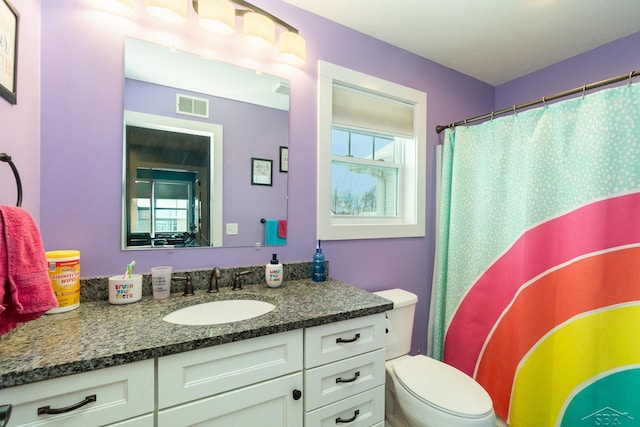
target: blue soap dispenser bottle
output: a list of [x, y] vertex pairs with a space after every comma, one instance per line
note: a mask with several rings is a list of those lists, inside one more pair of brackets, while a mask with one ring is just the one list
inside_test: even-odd
[[318, 240], [317, 248], [315, 253], [313, 257], [312, 270], [311, 276], [312, 280], [318, 282], [322, 282], [326, 280], [326, 276], [325, 257], [322, 251], [321, 244], [321, 240]]

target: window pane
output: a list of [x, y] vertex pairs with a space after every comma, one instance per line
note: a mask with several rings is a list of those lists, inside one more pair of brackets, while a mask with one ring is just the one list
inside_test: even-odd
[[386, 137], [376, 136], [374, 142], [374, 160], [381, 160], [389, 162], [396, 162], [396, 158], [395, 154], [396, 150], [396, 146], [395, 142], [393, 138]]
[[354, 162], [343, 162], [333, 160], [332, 168], [331, 211], [333, 215], [362, 216], [397, 216], [398, 169], [396, 167], [376, 166]]
[[332, 154], [342, 156], [349, 156], [350, 149], [349, 148], [349, 132], [339, 129], [334, 128], [332, 131]]

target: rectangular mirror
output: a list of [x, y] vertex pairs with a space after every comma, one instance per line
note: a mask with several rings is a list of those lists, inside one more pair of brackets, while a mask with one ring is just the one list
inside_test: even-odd
[[123, 151], [122, 248], [128, 249], [199, 247], [239, 247], [272, 244], [286, 244], [286, 234], [269, 240], [267, 224], [286, 224], [288, 175], [286, 170], [274, 169], [271, 186], [252, 185], [252, 158], [271, 160], [279, 166], [282, 147], [289, 147], [289, 80], [132, 38], [125, 38], [125, 77]]

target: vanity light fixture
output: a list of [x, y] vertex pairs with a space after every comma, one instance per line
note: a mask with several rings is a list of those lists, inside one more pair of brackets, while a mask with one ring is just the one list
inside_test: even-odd
[[259, 48], [269, 50], [275, 46], [276, 24], [283, 28], [279, 35], [279, 43], [278, 50], [280, 58], [285, 62], [297, 66], [305, 65], [306, 58], [306, 43], [303, 37], [299, 35], [297, 29], [271, 14], [243, 0], [192, 0], [193, 7], [198, 14], [199, 21], [202, 26], [219, 35], [233, 35], [235, 24], [235, 16], [243, 16], [243, 36], [248, 43]]
[[186, 23], [188, 2], [187, 0], [145, 0], [145, 10], [151, 15], [161, 20], [173, 23]]
[[[262, 49], [273, 50], [275, 43], [276, 25], [279, 29], [278, 55], [282, 61], [295, 66], [303, 66], [306, 61], [306, 40], [300, 36], [297, 29], [273, 15], [243, 0], [192, 0], [193, 7], [198, 16], [199, 23], [203, 28], [216, 34], [225, 36], [234, 34], [237, 16], [243, 18], [243, 35], [247, 43]], [[149, 14], [162, 20], [174, 23], [183, 23], [187, 21], [188, 7], [188, 0], [144, 0], [144, 7]], [[120, 13], [124, 11], [133, 12], [135, 0], [93, 0], [101, 8], [114, 12]]]

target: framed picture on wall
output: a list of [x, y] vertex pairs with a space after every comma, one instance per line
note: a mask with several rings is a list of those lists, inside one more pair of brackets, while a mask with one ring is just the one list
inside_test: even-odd
[[0, 0], [0, 95], [12, 104], [17, 104], [17, 98], [16, 85], [17, 75], [18, 30], [19, 14], [13, 5], [7, 0]]
[[251, 158], [251, 185], [263, 185], [272, 186], [272, 160], [256, 158]]
[[288, 172], [288, 164], [289, 160], [288, 156], [288, 147], [280, 146], [280, 169], [279, 167], [280, 172]]

